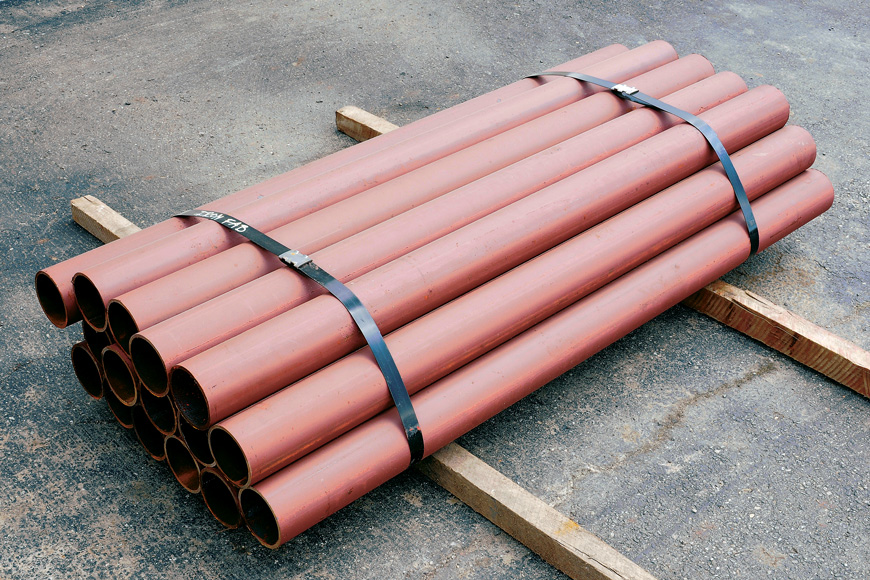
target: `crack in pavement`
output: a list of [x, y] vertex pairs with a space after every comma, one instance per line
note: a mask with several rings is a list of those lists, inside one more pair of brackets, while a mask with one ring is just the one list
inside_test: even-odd
[[572, 494], [577, 484], [585, 478], [589, 473], [606, 473], [620, 468], [636, 457], [650, 453], [656, 450], [669, 440], [671, 432], [682, 423], [689, 408], [734, 389], [740, 388], [752, 380], [769, 374], [775, 370], [778, 366], [771, 360], [761, 364], [757, 365], [738, 378], [728, 381], [709, 391], [699, 393], [695, 393], [677, 401], [661, 421], [660, 425], [651, 438], [632, 450], [622, 455], [607, 465], [601, 466], [594, 466], [587, 463], [580, 469], [573, 474], [563, 490], [557, 494], [557, 499], [551, 505], [558, 509]]

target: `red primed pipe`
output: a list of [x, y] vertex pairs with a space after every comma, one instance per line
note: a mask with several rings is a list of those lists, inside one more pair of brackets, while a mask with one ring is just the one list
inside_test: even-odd
[[[696, 174], [388, 335], [386, 342], [411, 395], [676, 244], [739, 209], [730, 183], [719, 164]], [[256, 482], [393, 405], [384, 379], [368, 348], [350, 355], [226, 419], [210, 431], [211, 448], [222, 472], [241, 486]], [[755, 199], [807, 169], [815, 159], [815, 146], [810, 134], [800, 127], [787, 127], [736, 153], [732, 158], [750, 199]]]
[[190, 424], [179, 412], [178, 414], [178, 429], [181, 436], [192, 454], [199, 463], [205, 467], [211, 467], [216, 465], [209, 446], [208, 435], [207, 431], [197, 429]]
[[[264, 196], [271, 195], [361, 158], [383, 151], [415, 136], [452, 122], [539, 86], [541, 81], [524, 79], [426, 117], [389, 133], [314, 161], [266, 181], [204, 205], [201, 209], [229, 212]], [[76, 272], [87, 269], [153, 242], [191, 225], [191, 220], [171, 218], [134, 234], [84, 253], [44, 269], [36, 274], [35, 286], [40, 305], [51, 322], [62, 328], [81, 320], [71, 281]], [[560, 65], [556, 69], [576, 70], [613, 57], [629, 50], [621, 45], [611, 45], [587, 55]], [[543, 77], [543, 83], [553, 82], [554, 77]]]
[[89, 347], [91, 352], [98, 356], [105, 347], [115, 342], [109, 331], [100, 332], [85, 324], [82, 326], [83, 336]]
[[[655, 193], [688, 176], [716, 159], [700, 132], [688, 125], [679, 125], [523, 199], [347, 284], [367, 307], [383, 333], [387, 333]], [[362, 346], [362, 338], [345, 308], [331, 296], [320, 296], [185, 361], [173, 369], [170, 383], [180, 410], [196, 427], [214, 423]], [[785, 124], [788, 116], [788, 103], [774, 87], [759, 87], [701, 115], [717, 132], [730, 151], [744, 147]]]
[[132, 429], [133, 425], [132, 408], [125, 405], [118, 399], [108, 386], [106, 383], [104, 386], [104, 398], [106, 401], [110, 410], [119, 423], [126, 429]]
[[138, 401], [138, 377], [131, 361], [127, 354], [116, 344], [111, 344], [102, 351], [102, 359], [104, 374], [110, 388], [121, 403], [131, 407]]
[[[376, 226], [314, 254], [312, 258], [326, 270], [346, 282], [385, 264], [543, 188], [667, 129], [680, 120], [642, 108], [623, 116]], [[320, 288], [287, 267], [274, 272], [143, 331], [131, 341], [131, 356], [144, 384], [158, 394], [167, 388], [167, 371], [174, 365], [290, 309], [323, 292]], [[746, 91], [745, 83], [733, 73], [721, 73], [664, 98], [668, 102], [697, 114]], [[583, 102], [606, 96], [602, 94], [591, 97]]]
[[155, 428], [165, 435], [169, 436], [174, 434], [178, 425], [175, 405], [170, 397], [159, 397], [153, 394], [146, 389], [139, 389], [139, 401], [143, 409]]
[[95, 399], [100, 399], [103, 395], [103, 390], [104, 378], [101, 364], [93, 354], [85, 340], [74, 344], [71, 351], [72, 366], [77, 378], [87, 393]]
[[201, 489], [200, 468], [198, 463], [184, 441], [175, 436], [169, 436], [165, 438], [164, 447], [164, 453], [168, 465], [179, 483], [187, 490], [193, 493], [199, 493]]
[[[562, 78], [563, 82], [554, 81], [467, 117], [460, 122], [436, 129], [409, 140], [392, 149], [390, 154], [364, 158], [292, 188], [233, 210], [233, 216], [266, 231], [273, 229], [468, 146], [604, 89], [594, 90], [571, 79]], [[73, 281], [77, 303], [86, 322], [99, 329], [106, 328], [105, 313], [109, 300], [138, 286], [152, 281], [240, 243], [240, 236], [206, 219], [200, 224], [175, 233], [139, 249], [76, 274]], [[621, 81], [676, 59], [676, 54], [669, 44], [657, 41], [587, 68], [583, 72]]]
[[238, 500], [238, 490], [217, 470], [213, 468], [204, 468], [201, 472], [201, 487], [202, 495], [207, 507], [214, 517], [223, 525], [228, 528], [233, 529], [241, 527], [243, 520]]
[[135, 405], [132, 409], [132, 419], [133, 429], [139, 441], [151, 457], [158, 461], [163, 461], [165, 458], [164, 434], [159, 431], [151, 421], [145, 412], [141, 405]]
[[[310, 254], [499, 170], [613, 119], [638, 106], [607, 92], [597, 94], [547, 114], [433, 162], [345, 200], [268, 232], [269, 236], [289, 247]], [[276, 257], [250, 243], [242, 243], [230, 249], [132, 290], [110, 301], [108, 308], [109, 325], [122, 347], [127, 347], [130, 337], [135, 333], [284, 266]], [[700, 55], [690, 55], [625, 82], [659, 98], [713, 75], [713, 66]]]
[[[638, 268], [421, 392], [413, 400], [426, 440], [427, 455], [491, 417], [740, 264], [749, 255], [749, 244], [741, 215], [736, 213]], [[240, 494], [242, 509], [252, 533], [267, 547], [277, 547], [406, 469], [411, 458], [398, 417], [390, 410]], [[761, 235], [762, 250], [829, 208], [834, 198], [830, 183], [821, 173], [810, 171], [753, 204]]]

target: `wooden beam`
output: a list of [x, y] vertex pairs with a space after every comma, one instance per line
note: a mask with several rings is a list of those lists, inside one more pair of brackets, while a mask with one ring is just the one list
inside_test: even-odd
[[683, 301], [683, 304], [701, 312], [751, 337], [865, 396], [870, 397], [870, 352], [808, 321], [762, 297], [719, 280], [715, 282]]
[[364, 141], [390, 131], [399, 127], [386, 120], [353, 106], [346, 106], [336, 111], [336, 126], [338, 130], [346, 134], [357, 141]]
[[71, 200], [71, 210], [74, 221], [103, 242], [107, 243], [136, 232], [139, 228], [115, 211], [96, 198], [90, 195]]
[[549, 563], [573, 579], [594, 580], [654, 580], [653, 576], [610, 546], [602, 540], [521, 487], [459, 445], [452, 443], [416, 465], [417, 469], [536, 553]]

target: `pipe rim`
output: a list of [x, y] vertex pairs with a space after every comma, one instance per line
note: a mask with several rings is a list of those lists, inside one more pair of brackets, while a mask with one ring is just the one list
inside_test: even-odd
[[179, 433], [191, 452], [198, 462], [207, 467], [211, 467], [216, 465], [214, 458], [212, 455], [208, 440], [208, 432], [203, 430], [197, 429], [186, 420], [183, 416], [179, 416], [178, 424], [179, 428]]
[[164, 436], [151, 422], [141, 405], [136, 405], [132, 410], [132, 417], [133, 429], [140, 443], [151, 457], [158, 461], [163, 461], [165, 458]]
[[219, 424], [212, 427], [208, 433], [209, 448], [217, 466], [230, 481], [242, 487], [251, 485], [252, 474], [250, 464], [241, 446], [232, 434]]
[[168, 466], [179, 483], [183, 488], [192, 493], [199, 493], [201, 490], [201, 481], [199, 465], [187, 446], [182, 440], [175, 436], [170, 436], [165, 439], [164, 448], [164, 452]]
[[107, 332], [103, 332], [95, 330], [88, 324], [82, 324], [82, 330], [83, 336], [85, 341], [88, 345], [92, 353], [101, 353], [104, 348], [112, 344], [113, 341], [111, 335]]
[[134, 406], [138, 399], [137, 381], [122, 355], [115, 350], [114, 345], [110, 345], [103, 350], [102, 354], [102, 358], [105, 376], [110, 388], [121, 403], [129, 407]]
[[108, 405], [110, 411], [119, 423], [126, 429], [133, 429], [133, 425], [132, 408], [125, 405], [119, 400], [107, 385], [104, 389], [104, 398]]
[[279, 547], [281, 537], [277, 519], [270, 505], [260, 492], [253, 488], [245, 488], [240, 491], [239, 496], [242, 514], [251, 532], [258, 541], [265, 546], [273, 549]]
[[160, 397], [154, 395], [146, 389], [142, 389], [139, 394], [139, 398], [141, 405], [152, 424], [163, 434], [169, 436], [175, 432], [177, 425], [177, 419], [174, 406], [171, 400], [168, 396]]
[[67, 311], [63, 296], [58, 286], [51, 276], [44, 271], [39, 271], [35, 276], [35, 288], [38, 301], [44, 313], [51, 323], [60, 328], [64, 328], [70, 325], [69, 315]]
[[103, 331], [107, 330], [106, 309], [106, 305], [101, 294], [92, 281], [84, 273], [78, 273], [73, 277], [72, 284], [77, 304], [84, 320], [96, 330]]
[[210, 424], [210, 412], [204, 391], [199, 383], [190, 371], [181, 366], [174, 366], [170, 373], [169, 380], [170, 389], [178, 407], [179, 411], [192, 426], [199, 429], [204, 429]]
[[112, 299], [109, 303], [107, 309], [107, 326], [111, 331], [116, 340], [123, 350], [130, 355], [130, 343], [132, 338], [140, 329], [128, 309], [120, 302], [116, 299]]
[[164, 362], [158, 351], [148, 339], [138, 334], [131, 337], [129, 346], [131, 359], [140, 379], [147, 390], [158, 396], [166, 395], [170, 391], [169, 376]]
[[75, 375], [86, 392], [93, 398], [98, 400], [103, 397], [103, 385], [104, 381], [103, 373], [98, 362], [85, 342], [79, 342], [72, 346], [71, 355], [72, 364]]
[[207, 507], [214, 517], [223, 525], [228, 528], [233, 529], [240, 527], [244, 520], [240, 509], [235, 490], [214, 468], [204, 468], [201, 473], [201, 493]]

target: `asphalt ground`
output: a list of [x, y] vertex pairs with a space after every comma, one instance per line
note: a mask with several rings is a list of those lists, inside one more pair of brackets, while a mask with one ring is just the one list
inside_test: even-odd
[[[70, 220], [69, 199], [92, 193], [141, 226], [248, 186], [353, 143], [334, 129], [334, 110], [352, 103], [400, 125], [615, 41], [633, 47], [654, 39], [669, 40], [681, 54], [702, 53], [720, 70], [737, 71], [751, 86], [772, 83], [790, 98], [793, 123], [806, 127], [818, 141], [817, 167], [833, 180], [838, 198], [829, 212], [726, 277], [865, 347], [870, 348], [869, 120], [862, 88], [870, 67], [868, 2], [702, 2], [429, 2], [29, 1], [0, 0], [0, 326], [0, 525], [0, 578], [287, 578], [559, 578], [560, 573], [413, 470], [405, 473], [276, 551], [264, 549], [245, 530], [225, 531], [207, 512], [200, 498], [181, 490], [165, 465], [151, 461], [101, 404], [87, 397], [77, 383], [67, 356], [81, 329], [56, 330], [42, 315], [31, 287], [34, 272], [99, 244]], [[658, 576], [664, 578], [870, 578], [869, 401], [695, 312], [676, 307], [461, 439], [461, 444]]]

